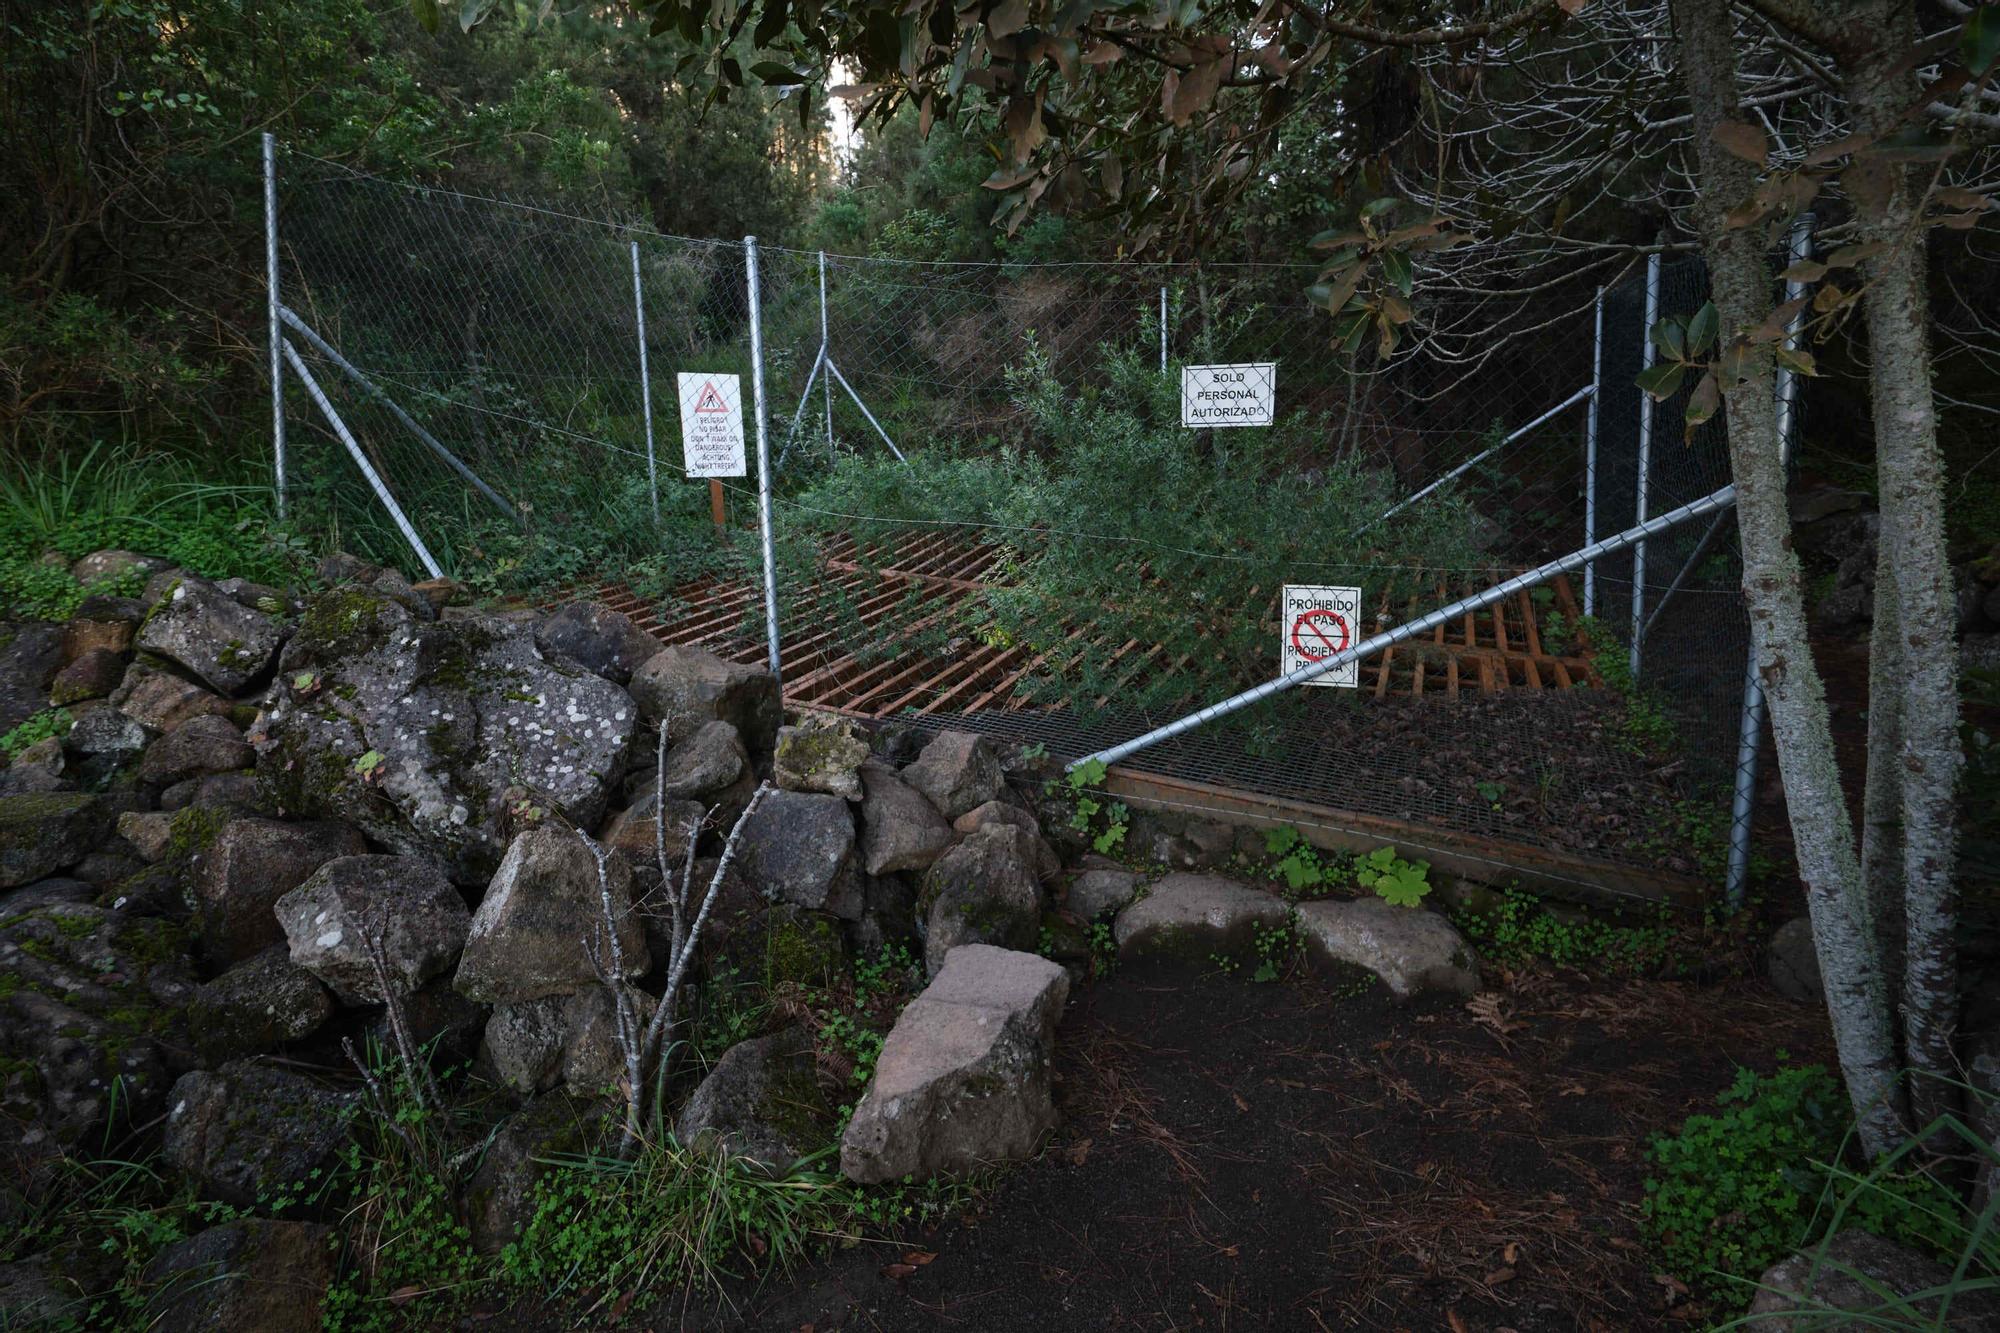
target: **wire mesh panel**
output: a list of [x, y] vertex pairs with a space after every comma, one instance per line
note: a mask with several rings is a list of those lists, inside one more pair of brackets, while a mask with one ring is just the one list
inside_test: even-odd
[[[1605, 293], [1601, 312], [1542, 329], [1534, 300], [1418, 297], [1395, 344], [1337, 355], [1304, 266], [926, 263], [836, 256], [761, 246], [756, 293], [770, 456], [778, 650], [788, 704], [986, 731], [1073, 760], [1275, 677], [1286, 656], [1392, 629], [1727, 483], [1726, 449], [1715, 426], [1684, 433], [1682, 404], [1640, 406], [1647, 316], [1687, 315], [1705, 298], [1700, 269], [1678, 264]], [[678, 375], [736, 376], [752, 412], [751, 298], [743, 244], [663, 237], [633, 222], [400, 186], [294, 161], [284, 205], [285, 299], [317, 337], [294, 340], [415, 527], [453, 573], [543, 601], [596, 591], [667, 642], [701, 643], [750, 663], [768, 655], [755, 474], [726, 480], [723, 529], [711, 527], [707, 484], [682, 477]], [[1347, 688], [1292, 689], [1131, 757], [1125, 766], [1196, 809], [1228, 792], [1256, 792], [1419, 851], [1432, 844], [1547, 876], [1553, 860], [1681, 874], [1712, 873], [1722, 850], [1690, 836], [1724, 811], [1745, 641], [1728, 511], [1471, 611], [1360, 663]], [[397, 532], [337, 441], [308, 435], [295, 487], [300, 513], [368, 553], [406, 563]], [[1190, 401], [1269, 415], [1250, 429], [1189, 412]], [[1326, 620], [1296, 624], [1299, 587], [1317, 590]]]

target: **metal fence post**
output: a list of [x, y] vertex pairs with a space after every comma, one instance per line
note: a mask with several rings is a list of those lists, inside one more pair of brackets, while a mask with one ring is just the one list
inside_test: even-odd
[[275, 147], [275, 134], [264, 132], [262, 138], [267, 294], [267, 335], [272, 414], [274, 481], [277, 516], [283, 521], [287, 512], [286, 451], [282, 343], [279, 312], [280, 306]]
[[659, 494], [652, 408], [639, 244], [633, 239], [630, 248], [644, 426], [652, 518], [656, 527], [659, 522]]
[[1167, 374], [1169, 363], [1168, 314], [1168, 287], [1162, 283], [1159, 292], [1159, 318], [1160, 370], [1163, 375]]
[[[829, 319], [827, 293], [827, 255], [823, 250], [818, 253], [818, 264], [821, 340], [821, 357], [830, 357]], [[835, 457], [835, 441], [832, 417], [831, 376], [821, 379], [826, 439], [831, 463]]]
[[[1597, 513], [1597, 479], [1600, 404], [1603, 392], [1603, 323], [1604, 289], [1600, 284], [1594, 300], [1593, 363], [1590, 400], [1587, 408], [1585, 451], [1585, 511], [1583, 539], [1586, 546], [1595, 541]], [[1583, 615], [1595, 615], [1595, 562], [1583, 567]]]
[[[1629, 667], [1632, 680], [1636, 684], [1640, 675], [1643, 644], [1647, 547], [1643, 540], [1633, 547], [1633, 559]], [[1637, 448], [1634, 521], [1642, 524], [1646, 518], [1649, 498], [1650, 450], [1655, 406], [1650, 395], [1641, 390], [1639, 395], [1640, 413]], [[1650, 370], [1655, 363], [1656, 351], [1650, 335], [1659, 314], [1661, 254], [1656, 250], [1648, 259], [1642, 334], [1641, 371]]]
[[[1766, 701], [1753, 641], [1750, 648], [1742, 701], [1732, 799], [1731, 824], [1724, 898], [1731, 910], [1740, 908], [1747, 892], [1755, 796]], [[1788, 463], [1796, 427], [1797, 378], [1782, 361], [1776, 371], [1777, 445], [1782, 469]], [[1788, 267], [1803, 262], [1810, 257], [1813, 214], [1803, 212], [1796, 220], [1790, 236]], [[1803, 309], [1791, 318], [1782, 346], [1794, 348], [1803, 323]], [[1783, 297], [1788, 304], [1803, 295], [1804, 283], [1795, 277], [1787, 279]]]
[[769, 669], [782, 685], [772, 506], [771, 475], [767, 425], [768, 416], [765, 391], [761, 302], [757, 242], [753, 234], [744, 238], [758, 481], [760, 534], [762, 554]]

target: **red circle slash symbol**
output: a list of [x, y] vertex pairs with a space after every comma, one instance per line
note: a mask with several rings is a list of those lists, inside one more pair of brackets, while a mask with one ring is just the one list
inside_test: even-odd
[[1291, 643], [1296, 652], [1308, 663], [1323, 661], [1349, 647], [1350, 633], [1345, 617], [1329, 609], [1322, 608], [1305, 612], [1296, 619], [1291, 631]]

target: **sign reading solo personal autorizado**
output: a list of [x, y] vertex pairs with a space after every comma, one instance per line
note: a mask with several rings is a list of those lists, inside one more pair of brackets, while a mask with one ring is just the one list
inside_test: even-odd
[[[1281, 623], [1281, 674], [1288, 675], [1345, 650], [1360, 641], [1360, 588], [1286, 584], [1283, 589]], [[1359, 679], [1358, 662], [1350, 661], [1304, 683], [1314, 685], [1357, 687]]]
[[678, 385], [685, 474], [688, 478], [741, 477], [747, 475], [747, 465], [739, 377], [733, 374], [698, 372], [679, 372]]
[[1244, 363], [1219, 365], [1184, 365], [1181, 380], [1182, 426], [1205, 428], [1271, 426], [1275, 411], [1275, 363]]

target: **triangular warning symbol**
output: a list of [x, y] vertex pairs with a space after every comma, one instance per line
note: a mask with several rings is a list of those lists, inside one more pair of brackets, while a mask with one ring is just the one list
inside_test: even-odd
[[705, 382], [693, 409], [694, 413], [718, 413], [727, 414], [729, 409], [723, 398], [712, 382]]

